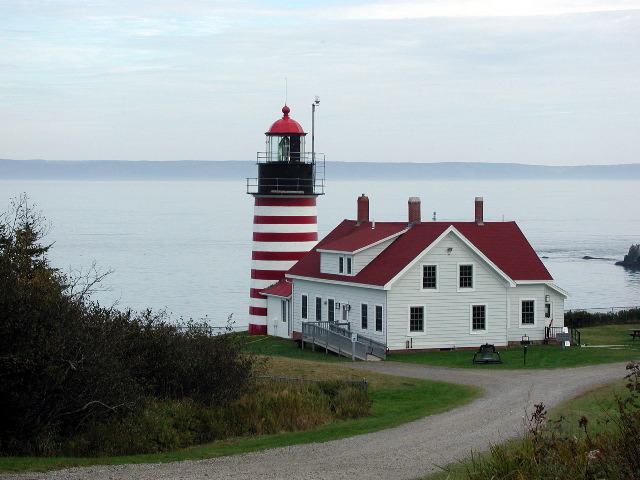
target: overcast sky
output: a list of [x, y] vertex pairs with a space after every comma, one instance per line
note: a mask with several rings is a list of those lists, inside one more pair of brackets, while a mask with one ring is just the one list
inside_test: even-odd
[[316, 111], [316, 148], [329, 161], [500, 162], [557, 165], [640, 163], [640, 0], [441, 0], [409, 2], [353, 0], [326, 1], [188, 0], [3, 0], [0, 4], [0, 158], [68, 160], [254, 160], [257, 151], [264, 150], [264, 133], [279, 116], [286, 100], [293, 118], [311, 132], [311, 104], [317, 94], [322, 102]]

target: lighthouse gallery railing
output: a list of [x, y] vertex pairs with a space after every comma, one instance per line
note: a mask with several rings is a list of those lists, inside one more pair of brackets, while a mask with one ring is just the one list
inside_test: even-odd
[[300, 152], [293, 156], [289, 162], [283, 162], [281, 158], [277, 155], [266, 152], [258, 152], [256, 165], [270, 164], [293, 165], [313, 165], [313, 174], [306, 178], [284, 177], [275, 177], [277, 176], [247, 178], [247, 194], [253, 194], [264, 193], [265, 188], [270, 193], [284, 193], [288, 191], [299, 192], [305, 192], [320, 195], [324, 195], [325, 167], [325, 157], [323, 153], [315, 153], [312, 158], [312, 154], [307, 152]]

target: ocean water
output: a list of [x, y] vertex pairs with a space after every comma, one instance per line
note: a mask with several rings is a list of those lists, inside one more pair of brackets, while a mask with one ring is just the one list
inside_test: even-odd
[[[121, 308], [165, 310], [174, 318], [204, 318], [213, 325], [223, 325], [231, 313], [238, 329], [247, 325], [253, 208], [253, 198], [246, 194], [245, 180], [231, 181], [0, 181], [0, 208], [4, 211], [12, 198], [24, 192], [51, 223], [51, 230], [45, 241], [53, 244], [49, 257], [53, 265], [64, 270], [85, 270], [95, 263], [101, 271], [112, 270], [93, 297], [103, 305], [116, 305]], [[477, 195], [484, 198], [485, 221], [515, 220], [553, 276], [556, 284], [572, 294], [565, 305], [567, 309], [599, 309], [622, 308], [640, 305], [640, 273], [613, 265], [626, 254], [631, 244], [640, 243], [640, 216], [634, 211], [640, 203], [640, 181], [551, 181], [535, 180], [467, 181], [338, 181], [328, 178], [326, 192], [317, 202], [320, 239], [343, 219], [356, 217], [356, 197], [365, 192], [370, 199], [370, 217], [377, 221], [404, 221], [407, 217], [407, 199], [412, 196], [421, 197], [423, 221], [430, 221], [434, 214], [438, 220], [466, 221], [474, 219], [474, 200]]]

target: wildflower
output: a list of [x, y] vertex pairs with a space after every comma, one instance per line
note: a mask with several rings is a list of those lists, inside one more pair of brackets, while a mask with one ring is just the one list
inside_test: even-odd
[[592, 460], [596, 460], [600, 458], [602, 454], [601, 450], [597, 449], [589, 451], [585, 454], [587, 462], [591, 462]]

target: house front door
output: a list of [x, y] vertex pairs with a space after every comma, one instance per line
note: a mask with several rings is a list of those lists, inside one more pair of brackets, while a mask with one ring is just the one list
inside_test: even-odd
[[281, 300], [281, 309], [279, 317], [275, 321], [276, 335], [285, 338], [291, 338], [293, 329], [292, 320], [292, 311], [290, 302], [290, 298], [285, 300]]

